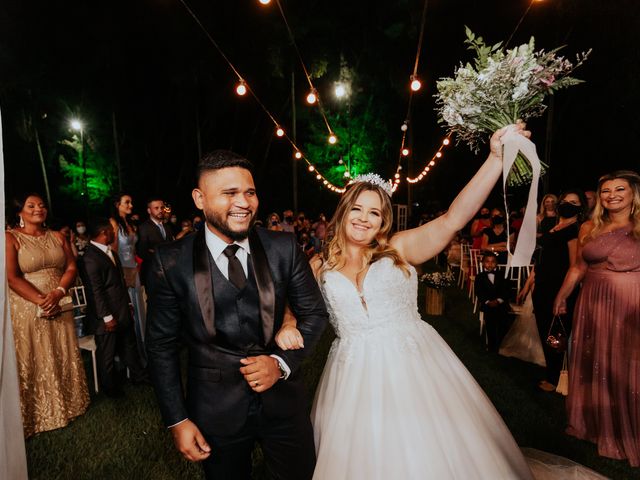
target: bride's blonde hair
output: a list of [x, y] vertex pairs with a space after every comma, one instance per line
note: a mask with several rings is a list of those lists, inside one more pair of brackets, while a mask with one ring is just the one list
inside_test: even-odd
[[355, 182], [343, 195], [329, 224], [328, 229], [330, 238], [322, 254], [323, 263], [319, 273], [330, 270], [340, 270], [345, 266], [346, 260], [344, 253], [346, 249], [346, 230], [347, 218], [361, 193], [371, 190], [379, 195], [382, 205], [381, 212], [382, 224], [375, 238], [365, 251], [361, 271], [365, 270], [367, 266], [382, 258], [391, 258], [396, 266], [402, 269], [408, 277], [409, 271], [406, 263], [389, 243], [393, 221], [393, 215], [390, 197], [380, 186], [367, 182]]
[[608, 211], [602, 206], [601, 197], [602, 186], [605, 182], [618, 179], [624, 180], [628, 183], [633, 195], [630, 217], [632, 225], [632, 233], [635, 239], [640, 240], [640, 175], [633, 171], [627, 170], [619, 170], [603, 176], [599, 178], [596, 199], [596, 203], [591, 220], [593, 224], [593, 229], [584, 237], [583, 244], [597, 237], [604, 227], [610, 221]]

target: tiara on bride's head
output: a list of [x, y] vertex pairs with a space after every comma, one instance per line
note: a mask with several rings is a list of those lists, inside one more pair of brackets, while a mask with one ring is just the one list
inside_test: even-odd
[[391, 181], [385, 180], [379, 175], [374, 173], [369, 173], [367, 174], [357, 175], [353, 180], [354, 183], [359, 182], [364, 182], [372, 184], [377, 186], [381, 188], [391, 197], [393, 192], [392, 187]]

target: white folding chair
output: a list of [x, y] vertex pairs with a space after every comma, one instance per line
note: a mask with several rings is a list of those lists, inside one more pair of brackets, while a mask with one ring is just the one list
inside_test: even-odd
[[461, 251], [459, 272], [459, 276], [458, 283], [460, 288], [464, 290], [464, 284], [468, 277], [468, 273], [470, 268], [470, 248], [469, 244], [461, 243], [460, 245]]
[[[78, 338], [78, 344], [81, 349], [91, 352], [94, 383], [94, 389], [97, 394], [99, 391], [98, 378], [97, 373], [96, 350], [96, 345], [94, 335], [87, 335]], [[80, 285], [75, 287], [70, 288], [69, 292], [72, 297], [75, 309], [82, 313], [78, 315], [74, 316], [74, 321], [84, 318], [86, 315], [83, 310], [87, 304], [84, 286]]]

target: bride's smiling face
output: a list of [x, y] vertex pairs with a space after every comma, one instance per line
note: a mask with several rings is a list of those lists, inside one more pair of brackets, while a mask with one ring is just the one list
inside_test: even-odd
[[348, 241], [364, 246], [369, 245], [373, 242], [381, 228], [382, 224], [382, 203], [379, 194], [374, 191], [363, 191], [357, 198], [346, 218], [345, 232]]

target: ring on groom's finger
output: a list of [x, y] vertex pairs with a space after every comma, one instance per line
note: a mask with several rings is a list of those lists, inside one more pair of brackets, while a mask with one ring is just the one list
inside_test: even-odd
[[258, 381], [254, 381], [254, 383], [253, 381], [254, 387], [258, 387], [259, 386], [259, 382]]

